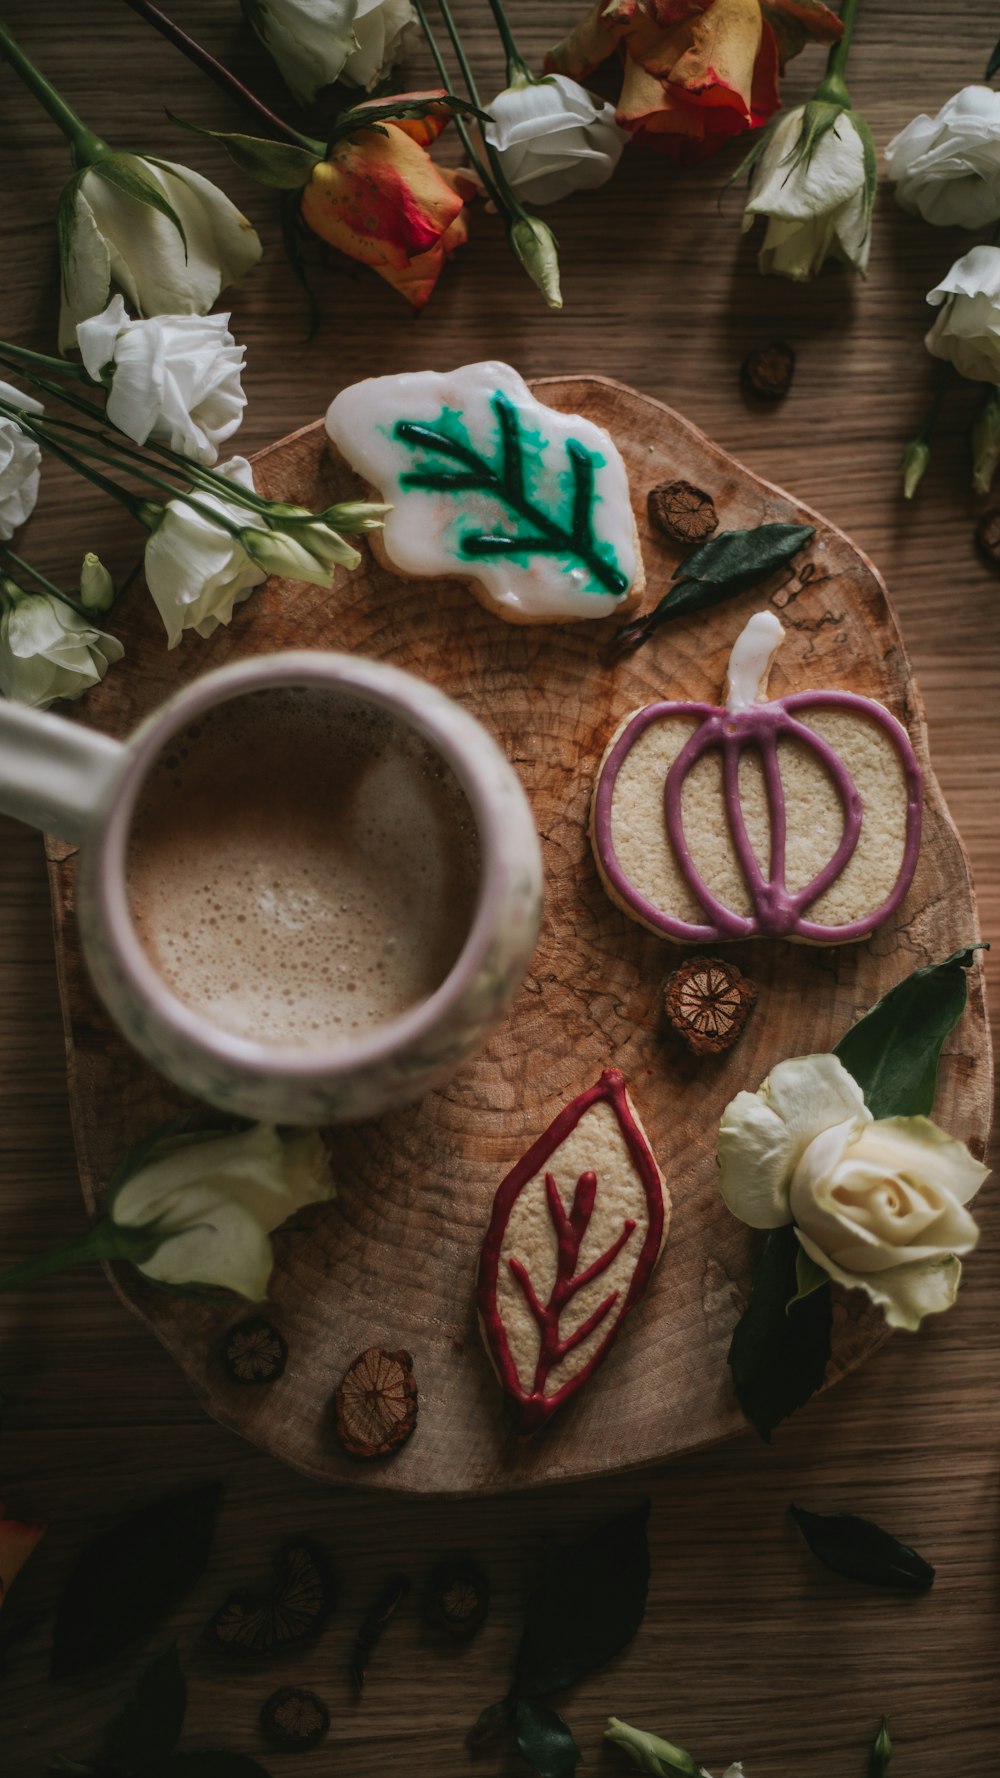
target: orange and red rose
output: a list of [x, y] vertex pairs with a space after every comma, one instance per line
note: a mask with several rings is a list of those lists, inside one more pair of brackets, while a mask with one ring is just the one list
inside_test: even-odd
[[779, 107], [778, 70], [809, 39], [829, 43], [840, 37], [840, 22], [822, 0], [598, 0], [582, 21], [547, 57], [546, 68], [581, 79], [614, 53], [623, 63], [623, 79], [616, 119], [639, 142], [682, 161], [705, 158], [731, 137], [764, 124]]
[[45, 1532], [45, 1525], [25, 1523], [6, 1517], [4, 1505], [0, 1501], [0, 1607], [4, 1602], [8, 1591], [20, 1569], [26, 1561]]

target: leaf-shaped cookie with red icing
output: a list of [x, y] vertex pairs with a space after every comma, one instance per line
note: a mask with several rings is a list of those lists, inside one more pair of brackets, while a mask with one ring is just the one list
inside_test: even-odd
[[507, 1175], [497, 1192], [478, 1270], [478, 1310], [483, 1337], [517, 1428], [526, 1435], [537, 1430], [584, 1385], [603, 1360], [629, 1311], [644, 1294], [667, 1233], [670, 1203], [663, 1178], [618, 1069], [608, 1069], [595, 1085], [568, 1104]]

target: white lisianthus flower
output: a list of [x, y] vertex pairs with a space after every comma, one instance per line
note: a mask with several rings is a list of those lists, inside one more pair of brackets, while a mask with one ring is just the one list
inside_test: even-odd
[[996, 383], [1000, 382], [1000, 247], [980, 244], [956, 261], [938, 286], [928, 294], [927, 301], [941, 311], [925, 338], [926, 349], [934, 356], [951, 362], [962, 375], [970, 379]]
[[793, 1223], [805, 1254], [846, 1288], [862, 1288], [884, 1309], [889, 1325], [915, 1331], [924, 1315], [944, 1310], [954, 1302], [962, 1269], [957, 1255], [974, 1249], [979, 1229], [965, 1207], [989, 1173], [961, 1144], [924, 1117], [872, 1119], [859, 1086], [835, 1056], [821, 1055], [785, 1061], [774, 1068], [757, 1093], [740, 1092], [723, 1113], [718, 1142], [721, 1193], [732, 1212], [755, 1229], [771, 1229]]
[[[239, 539], [208, 516], [215, 514], [242, 528], [248, 524], [249, 509], [210, 492], [196, 491], [197, 507], [181, 494], [167, 504], [146, 545], [144, 562], [147, 584], [164, 623], [170, 650], [177, 646], [184, 630], [193, 629], [204, 638], [231, 621], [234, 608], [267, 578], [267, 570], [252, 560]], [[237, 457], [220, 466], [219, 474], [245, 488], [253, 488], [252, 470], [244, 458]]]
[[267, 573], [305, 581], [311, 584], [331, 586], [336, 566], [342, 565], [352, 570], [360, 561], [360, 553], [332, 527], [305, 511], [300, 523], [290, 519], [280, 531], [249, 529], [244, 533], [243, 542], [247, 552]]
[[300, 104], [309, 104], [322, 88], [339, 79], [370, 89], [385, 75], [404, 52], [407, 34], [417, 17], [409, 0], [243, 0], [247, 18], [278, 65], [285, 82]]
[[948, 100], [934, 118], [921, 113], [891, 140], [885, 152], [890, 181], [894, 184], [897, 201], [903, 209], [935, 225], [982, 229], [1000, 220], [1000, 93], [987, 86], [968, 86]]
[[194, 460], [210, 466], [217, 461], [218, 449], [239, 427], [247, 400], [240, 385], [245, 349], [237, 345], [228, 327], [229, 314], [184, 314], [134, 320], [128, 316], [120, 294], [100, 313], [77, 326], [77, 339], [84, 366], [92, 378], [108, 387], [106, 414], [114, 426], [141, 445], [151, 438]]
[[601, 186], [612, 176], [629, 135], [616, 124], [614, 105], [596, 100], [577, 82], [562, 74], [553, 74], [540, 81], [519, 80], [498, 94], [487, 108], [493, 120], [485, 126], [485, 138], [498, 152], [508, 181], [518, 197], [529, 203], [547, 205], [572, 192]]
[[[13, 418], [0, 413], [0, 540], [9, 540], [30, 515], [36, 505], [40, 478], [41, 451], [36, 442], [25, 434]], [[0, 380], [0, 399], [33, 413], [42, 413], [42, 404]]]
[[[261, 257], [262, 245], [250, 223], [215, 184], [183, 165], [116, 152], [83, 169], [64, 191], [60, 211], [62, 286], [59, 344], [62, 351], [74, 348], [78, 324], [106, 309], [113, 283], [119, 285], [140, 315], [205, 314], [225, 287], [239, 282]], [[156, 207], [157, 200], [174, 215]]]
[[759, 270], [805, 281], [817, 274], [828, 258], [838, 259], [864, 274], [868, 263], [875, 181], [874, 154], [867, 124], [855, 112], [818, 100], [779, 116], [770, 130], [754, 168], [750, 198], [744, 211], [743, 230], [748, 231], [759, 216], [767, 220], [767, 229], [758, 256]]
[[110, 665], [122, 658], [124, 650], [118, 639], [96, 628], [72, 608], [46, 593], [27, 592], [8, 579], [0, 579], [0, 694], [9, 699], [43, 709], [59, 699], [75, 699], [103, 679]]
[[237, 1134], [176, 1140], [165, 1144], [109, 1197], [108, 1218], [116, 1228], [146, 1233], [156, 1248], [149, 1256], [135, 1261], [141, 1273], [158, 1282], [175, 1286], [194, 1285], [225, 1287], [255, 1302], [265, 1299], [273, 1261], [270, 1235], [298, 1209], [336, 1196], [328, 1158], [317, 1131], [300, 1131], [284, 1136], [271, 1126], [258, 1125]]

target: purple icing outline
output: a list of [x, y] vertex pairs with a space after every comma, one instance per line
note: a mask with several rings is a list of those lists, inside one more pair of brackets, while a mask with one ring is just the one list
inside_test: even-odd
[[[645, 707], [630, 718], [610, 748], [600, 772], [594, 799], [593, 840], [600, 864], [615, 893], [651, 927], [685, 943], [717, 942], [755, 936], [787, 936], [830, 944], [863, 939], [896, 910], [910, 886], [918, 858], [922, 821], [923, 776], [907, 733], [897, 719], [876, 702], [848, 691], [803, 691], [737, 712], [702, 703], [663, 701]], [[828, 742], [793, 713], [801, 709], [852, 709], [880, 726], [895, 746], [903, 767], [907, 793], [907, 823], [903, 857], [893, 890], [878, 908], [862, 919], [833, 927], [803, 919], [802, 914], [840, 876], [856, 849], [863, 820], [863, 802], [847, 770]], [[666, 775], [663, 816], [676, 861], [688, 887], [715, 924], [699, 924], [667, 916], [632, 885], [615, 855], [611, 826], [614, 793], [620, 769], [636, 740], [652, 723], [678, 716], [700, 720]], [[777, 742], [782, 733], [802, 737], [829, 771], [844, 811], [844, 827], [838, 847], [826, 865], [802, 890], [792, 893], [784, 887], [785, 809], [777, 758]], [[747, 917], [733, 913], [714, 898], [699, 877], [684, 839], [681, 806], [682, 782], [698, 757], [712, 746], [721, 746], [724, 757], [724, 798], [733, 845], [758, 912]], [[738, 795], [738, 765], [744, 748], [755, 743], [761, 756], [769, 797], [771, 853], [766, 883], [749, 843]]]

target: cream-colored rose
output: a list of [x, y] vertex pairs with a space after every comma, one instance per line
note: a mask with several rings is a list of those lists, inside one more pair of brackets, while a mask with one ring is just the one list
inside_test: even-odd
[[883, 1307], [889, 1325], [915, 1330], [924, 1315], [946, 1309], [955, 1300], [961, 1269], [957, 1255], [973, 1250], [979, 1231], [966, 1206], [988, 1174], [965, 1147], [924, 1117], [872, 1119], [858, 1085], [833, 1055], [792, 1059], [777, 1066], [756, 1094], [740, 1093], [724, 1112], [719, 1134], [720, 1187], [730, 1209], [751, 1227], [774, 1228], [794, 1222], [803, 1251], [835, 1280], [849, 1288], [862, 1288]]

